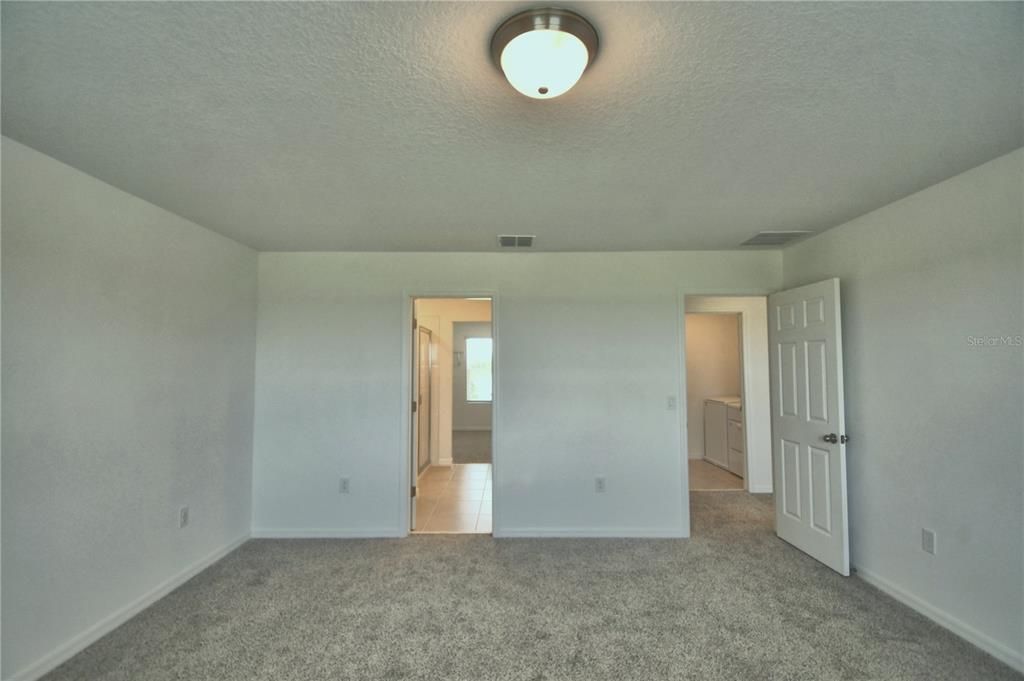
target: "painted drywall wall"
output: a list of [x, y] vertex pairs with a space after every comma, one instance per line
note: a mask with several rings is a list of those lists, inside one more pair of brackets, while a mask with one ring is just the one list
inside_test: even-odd
[[435, 335], [438, 384], [432, 394], [433, 423], [437, 425], [433, 434], [432, 453], [436, 453], [436, 463], [449, 466], [452, 461], [452, 432], [454, 425], [453, 398], [453, 345], [454, 323], [462, 321], [487, 322], [491, 321], [491, 305], [489, 301], [442, 298], [424, 298], [416, 301], [416, 315], [421, 324], [425, 324]]
[[[783, 251], [786, 286], [795, 286], [837, 275], [841, 281], [847, 423], [852, 439], [847, 449], [852, 562], [861, 574], [1019, 667], [1024, 646], [1024, 434], [1022, 430], [1024, 359], [1019, 339], [1022, 329], [1024, 150], [1018, 150]], [[937, 556], [921, 550], [922, 527], [938, 532]]]
[[735, 314], [720, 314], [699, 313], [686, 315], [685, 333], [686, 347], [687, 414], [689, 458], [703, 459], [704, 447], [703, 412], [705, 399], [726, 396], [741, 396], [740, 337], [739, 315]]
[[[2, 143], [3, 214], [2, 291], [3, 456], [2, 467], [3, 578], [2, 593], [3, 678], [33, 678], [249, 534], [250, 517], [252, 417], [257, 275], [255, 252], [5, 138]], [[191, 511], [188, 527], [178, 529], [178, 509], [186, 504]]]
[[[779, 288], [781, 257], [778, 251], [596, 254], [426, 254], [260, 253], [260, 307], [256, 372], [256, 415], [254, 453], [254, 534], [273, 536], [401, 535], [407, 526], [407, 384], [409, 295], [495, 294], [496, 373], [494, 479], [495, 532], [500, 535], [615, 535], [680, 536], [688, 531], [684, 432], [680, 408], [668, 404], [681, 398], [683, 360], [681, 292], [762, 293]], [[351, 493], [338, 494], [338, 476], [351, 477]], [[607, 493], [595, 494], [595, 476], [607, 477]]]

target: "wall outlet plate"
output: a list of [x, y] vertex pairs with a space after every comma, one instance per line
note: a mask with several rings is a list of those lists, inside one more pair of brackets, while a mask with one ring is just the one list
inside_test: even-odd
[[934, 530], [923, 528], [921, 541], [922, 545], [922, 550], [932, 555], [935, 555], [937, 551], [937, 537]]
[[341, 477], [339, 484], [339, 493], [344, 494], [350, 494], [350, 478], [346, 477]]
[[179, 509], [178, 516], [178, 523], [179, 529], [185, 528], [189, 523], [189, 506], [184, 506]]

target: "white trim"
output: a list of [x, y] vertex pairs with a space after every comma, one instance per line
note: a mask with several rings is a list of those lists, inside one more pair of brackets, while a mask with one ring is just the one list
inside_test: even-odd
[[677, 350], [674, 354], [674, 370], [677, 377], [678, 393], [676, 415], [676, 429], [680, 438], [679, 448], [681, 456], [678, 461], [679, 469], [677, 474], [680, 480], [681, 490], [681, 498], [680, 519], [683, 537], [689, 538], [692, 531], [690, 508], [688, 435], [687, 426], [687, 383], [685, 359], [685, 293], [677, 291], [676, 307], [677, 311], [675, 346]]
[[855, 574], [867, 583], [921, 614], [1019, 672], [1024, 672], [1024, 652], [1015, 651], [945, 611], [935, 607], [890, 581], [868, 570], [852, 566]]
[[438, 465], [441, 466], [452, 466], [453, 464], [453, 459], [449, 458], [445, 459], [441, 459], [438, 461]]
[[[493, 429], [489, 426], [480, 426], [458, 427], [452, 427], [453, 432], [465, 431], [472, 432], [478, 432], [489, 431]], [[470, 402], [473, 404], [493, 404], [493, 401], [488, 401], [486, 402]]]
[[495, 529], [492, 535], [496, 538], [650, 538], [683, 539], [687, 537], [682, 527], [674, 528], [646, 528], [628, 527], [626, 528], [535, 528]]
[[342, 539], [365, 538], [393, 538], [405, 536], [402, 530], [393, 527], [385, 528], [264, 528], [254, 529], [251, 536], [255, 539], [272, 539], [333, 538]]
[[161, 582], [149, 591], [103, 618], [77, 635], [66, 641], [47, 654], [14, 673], [5, 681], [35, 681], [118, 627], [193, 577], [232, 552], [249, 540], [250, 536], [246, 534], [191, 564], [176, 574]]

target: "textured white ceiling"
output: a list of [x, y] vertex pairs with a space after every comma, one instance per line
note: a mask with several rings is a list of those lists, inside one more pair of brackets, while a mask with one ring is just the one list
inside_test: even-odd
[[180, 215], [263, 250], [493, 250], [498, 233], [535, 233], [537, 250], [731, 249], [761, 229], [824, 229], [1024, 145], [1024, 6], [1020, 3], [783, 3], [569, 3], [593, 20], [603, 41], [600, 57], [574, 90], [559, 99], [538, 102], [514, 93], [488, 60], [488, 38], [503, 18], [532, 3], [2, 3], [2, 82], [4, 134]]

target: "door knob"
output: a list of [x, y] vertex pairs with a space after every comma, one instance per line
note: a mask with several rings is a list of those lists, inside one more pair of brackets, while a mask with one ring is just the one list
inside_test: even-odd
[[834, 433], [830, 433], [822, 437], [824, 441], [830, 443], [837, 443], [839, 440], [838, 436]]

